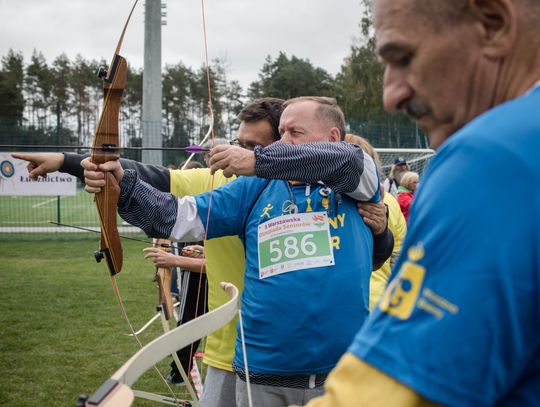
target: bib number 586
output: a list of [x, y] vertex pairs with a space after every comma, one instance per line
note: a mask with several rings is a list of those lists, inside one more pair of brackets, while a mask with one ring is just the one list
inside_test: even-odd
[[273, 263], [279, 262], [284, 256], [288, 259], [294, 259], [299, 256], [301, 251], [305, 256], [310, 256], [316, 253], [317, 248], [316, 244], [312, 241], [314, 235], [309, 233], [304, 235], [300, 241], [294, 236], [289, 236], [282, 240], [271, 240], [269, 248], [271, 256], [270, 261]]

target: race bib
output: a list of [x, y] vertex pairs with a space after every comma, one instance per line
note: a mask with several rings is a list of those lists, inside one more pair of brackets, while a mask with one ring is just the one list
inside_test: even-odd
[[305, 269], [334, 265], [334, 259], [329, 229], [329, 225], [326, 212], [312, 212], [279, 216], [258, 225], [259, 278], [262, 279], [288, 272]]

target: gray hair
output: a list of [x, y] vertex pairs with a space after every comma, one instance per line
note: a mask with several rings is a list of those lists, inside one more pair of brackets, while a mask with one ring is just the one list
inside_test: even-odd
[[283, 106], [286, 107], [298, 102], [307, 101], [312, 101], [319, 104], [317, 111], [318, 115], [340, 131], [340, 139], [343, 140], [346, 133], [346, 124], [344, 114], [342, 110], [337, 103], [336, 99], [328, 97], [316, 96], [303, 96], [290, 99], [285, 102]]

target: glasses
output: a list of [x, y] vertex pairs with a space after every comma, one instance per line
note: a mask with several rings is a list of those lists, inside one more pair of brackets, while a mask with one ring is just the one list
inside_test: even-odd
[[256, 144], [248, 143], [246, 144], [242, 142], [237, 138], [234, 139], [229, 142], [230, 146], [231, 145], [239, 147], [252, 151], [256, 148], [255, 147], [259, 145], [260, 144]]
[[236, 138], [230, 141], [229, 142], [230, 145], [245, 148], [244, 144], [240, 142], [240, 140]]

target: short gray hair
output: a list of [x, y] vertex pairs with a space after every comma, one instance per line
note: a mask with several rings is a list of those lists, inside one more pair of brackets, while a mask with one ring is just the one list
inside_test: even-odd
[[346, 125], [344, 113], [337, 103], [336, 99], [328, 97], [316, 96], [301, 96], [303, 97], [298, 97], [287, 100], [283, 105], [285, 108], [295, 103], [306, 101], [312, 101], [318, 103], [317, 113], [324, 119], [329, 122], [332, 126], [337, 128], [340, 132], [340, 140], [344, 139], [346, 132]]

